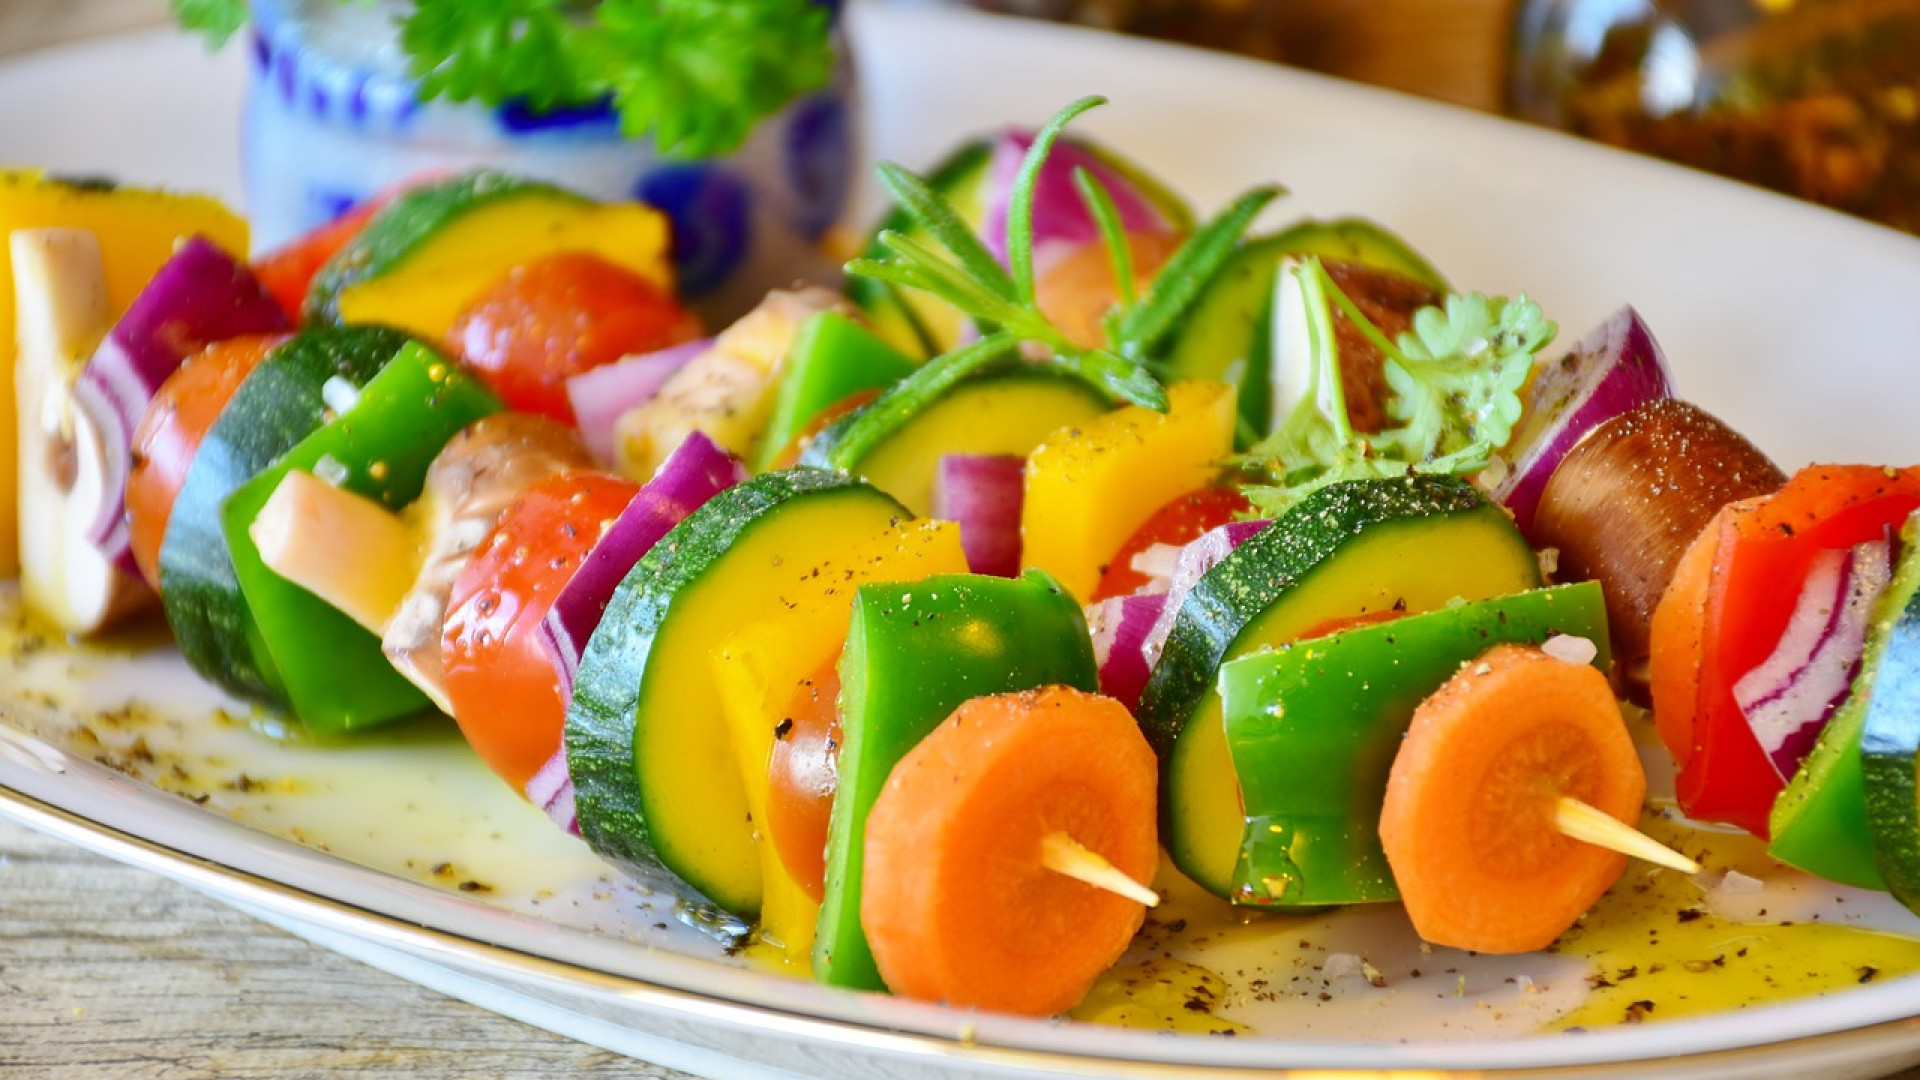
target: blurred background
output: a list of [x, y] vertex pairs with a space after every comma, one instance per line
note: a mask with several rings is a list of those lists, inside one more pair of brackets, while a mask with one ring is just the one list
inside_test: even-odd
[[[1911, 232], [1920, 232], [1920, 0], [868, 0], [898, 3], [954, 3], [994, 12], [1060, 21], [1231, 51], [1528, 120], [1773, 188]], [[165, 0], [0, 0], [0, 53], [165, 20]]]

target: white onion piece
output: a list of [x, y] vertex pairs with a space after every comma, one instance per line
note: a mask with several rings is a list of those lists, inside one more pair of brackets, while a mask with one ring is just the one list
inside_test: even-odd
[[572, 376], [566, 383], [566, 390], [584, 444], [597, 462], [610, 468], [615, 460], [615, 424], [621, 415], [653, 397], [667, 378], [712, 346], [712, 339], [701, 339], [654, 352], [635, 355]]
[[1021, 520], [1024, 498], [1025, 457], [1017, 455], [977, 454], [946, 454], [939, 459], [933, 489], [933, 517], [958, 522], [969, 569], [974, 573], [1011, 578], [1019, 574], [1021, 559]]
[[530, 802], [542, 808], [550, 819], [563, 830], [575, 836], [579, 835], [574, 786], [569, 772], [564, 742], [551, 758], [527, 781], [524, 792]]
[[1569, 451], [1600, 424], [1650, 402], [1671, 396], [1672, 380], [1661, 348], [1635, 310], [1625, 306], [1569, 350], [1566, 356], [1538, 368], [1527, 390], [1523, 416], [1507, 446], [1497, 456], [1498, 466], [1481, 478], [1493, 498], [1512, 512], [1521, 531], [1531, 537], [1533, 515], [1549, 478]]
[[[1064, 139], [1056, 142], [1038, 177], [1033, 198], [1033, 251], [1037, 273], [1043, 273], [1049, 263], [1070, 250], [1100, 239], [1099, 227], [1073, 184], [1074, 171], [1084, 168], [1107, 188], [1112, 196], [1123, 227], [1129, 233], [1171, 232], [1176, 226], [1130, 179], [1087, 148]], [[1020, 167], [1033, 141], [1032, 133], [1006, 132], [994, 141], [988, 175], [985, 213], [980, 226], [981, 237], [991, 253], [1004, 264], [1008, 261], [1007, 226], [1013, 189]]]
[[1161, 593], [1168, 591], [1176, 569], [1181, 548], [1177, 545], [1157, 543], [1148, 546], [1133, 556], [1129, 562], [1129, 568], [1150, 579], [1141, 591]]
[[1086, 614], [1093, 641], [1101, 692], [1121, 702], [1131, 711], [1136, 708], [1151, 670], [1151, 664], [1145, 653], [1145, 644], [1167, 601], [1165, 593], [1142, 593], [1110, 598], [1087, 607]]
[[656, 475], [642, 488], [583, 559], [578, 569], [558, 594], [542, 623], [542, 638], [559, 678], [562, 700], [570, 699], [582, 652], [621, 581], [661, 537], [717, 493], [748, 478], [746, 467], [697, 430], [669, 455]]
[[1891, 546], [1882, 540], [1822, 553], [1810, 571], [1782, 637], [1771, 654], [1734, 684], [1733, 693], [1755, 736], [1783, 778], [1792, 776], [1814, 745], [1824, 724], [1847, 696], [1859, 666], [1874, 603], [1891, 580]]
[[124, 497], [134, 434], [159, 388], [187, 358], [213, 342], [243, 335], [273, 333], [289, 329], [286, 315], [247, 268], [209, 240], [196, 235], [181, 245], [134, 299], [88, 360], [73, 388], [72, 405], [96, 427], [104, 451], [101, 501], [88, 532], [89, 539], [109, 562], [130, 575], [139, 576], [131, 551]]
[[1187, 596], [1206, 573], [1215, 567], [1244, 542], [1272, 523], [1268, 520], [1241, 520], [1216, 527], [1183, 547], [1177, 560], [1162, 609], [1142, 646], [1142, 652], [1150, 669], [1156, 663]]

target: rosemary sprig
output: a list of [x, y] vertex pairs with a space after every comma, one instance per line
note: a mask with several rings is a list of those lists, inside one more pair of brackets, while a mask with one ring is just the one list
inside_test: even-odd
[[891, 162], [880, 165], [879, 179], [911, 221], [937, 242], [944, 253], [896, 230], [884, 230], [878, 238], [888, 257], [855, 259], [847, 265], [848, 272], [931, 293], [972, 318], [985, 331], [1005, 333], [1029, 355], [1073, 373], [1124, 401], [1161, 411], [1167, 408], [1165, 389], [1152, 370], [1154, 349], [1231, 255], [1254, 218], [1281, 190], [1272, 186], [1255, 188], [1192, 234], [1171, 257], [1142, 296], [1137, 295], [1130, 251], [1115, 200], [1098, 178], [1084, 169], [1075, 171], [1074, 185], [1097, 226], [1119, 282], [1119, 304], [1103, 322], [1106, 342], [1093, 348], [1076, 344], [1040, 310], [1036, 297], [1033, 236], [1034, 200], [1042, 170], [1068, 123], [1106, 100], [1092, 95], [1069, 104], [1040, 129], [1024, 156], [1009, 197], [1006, 266], [1000, 264], [956, 209], [919, 176]]

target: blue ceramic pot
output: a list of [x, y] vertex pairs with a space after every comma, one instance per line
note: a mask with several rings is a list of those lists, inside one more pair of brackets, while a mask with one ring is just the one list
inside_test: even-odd
[[411, 177], [483, 166], [547, 179], [602, 199], [640, 198], [672, 217], [681, 290], [712, 315], [737, 314], [771, 287], [831, 272], [818, 243], [848, 205], [858, 158], [856, 82], [843, 36], [834, 84], [762, 122], [744, 147], [725, 158], [690, 160], [661, 159], [648, 140], [623, 139], [611, 107], [600, 105], [536, 115], [513, 105], [497, 108], [419, 99], [397, 40], [394, 18], [403, 0], [345, 4], [332, 0], [253, 0], [252, 63], [246, 115], [244, 161], [248, 208], [258, 248], [273, 247], [336, 215], [343, 208]]

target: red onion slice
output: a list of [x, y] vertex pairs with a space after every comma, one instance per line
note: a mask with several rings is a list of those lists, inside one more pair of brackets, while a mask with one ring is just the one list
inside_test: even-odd
[[131, 464], [133, 435], [162, 383], [189, 357], [213, 342], [240, 335], [278, 332], [290, 328], [284, 313], [248, 269], [206, 238], [195, 235], [179, 247], [143, 288], [82, 369], [73, 390], [75, 408], [97, 426], [103, 451], [101, 498], [88, 531], [89, 540], [117, 567], [138, 579], [139, 572], [131, 552], [124, 497]]
[[1114, 597], [1086, 608], [1086, 615], [1092, 636], [1102, 693], [1119, 701], [1131, 711], [1135, 710], [1151, 670], [1144, 647], [1167, 602], [1167, 594], [1157, 593]]
[[581, 654], [621, 581], [664, 534], [717, 493], [749, 477], [745, 466], [697, 430], [669, 455], [654, 478], [645, 485], [611, 525], [555, 599], [542, 624], [542, 638], [558, 673], [563, 700], [570, 697]]
[[568, 767], [565, 747], [563, 742], [553, 756], [527, 781], [524, 791], [529, 801], [543, 809], [551, 820], [564, 831], [576, 836], [580, 835], [575, 804], [575, 791]]
[[565, 386], [584, 445], [600, 464], [611, 467], [616, 452], [615, 425], [621, 415], [652, 397], [668, 377], [712, 345], [712, 339], [702, 339], [650, 353], [636, 355], [571, 376]]
[[1650, 402], [1672, 396], [1671, 374], [1656, 339], [1635, 310], [1625, 306], [1571, 348], [1565, 356], [1537, 371], [1527, 392], [1522, 421], [1482, 478], [1492, 497], [1510, 510], [1523, 533], [1532, 537], [1532, 520], [1545, 485], [1565, 455], [1590, 432], [1607, 421]]
[[1162, 609], [1142, 645], [1142, 651], [1149, 669], [1155, 664], [1188, 594], [1204, 576], [1247, 540], [1271, 524], [1270, 520], [1257, 519], [1231, 522], [1214, 528], [1183, 547], [1177, 559]]
[[[1128, 233], [1169, 232], [1177, 227], [1133, 181], [1088, 148], [1063, 139], [1055, 144], [1035, 184], [1033, 206], [1033, 248], [1037, 270], [1044, 270], [1051, 256], [1100, 239], [1098, 226], [1073, 183], [1074, 172], [1082, 167], [1104, 184], [1112, 196], [1122, 224]], [[986, 208], [980, 229], [983, 242], [1002, 263], [1008, 262], [1007, 225], [1015, 179], [1034, 140], [1030, 132], [1007, 132], [994, 141], [989, 169]]]
[[1822, 553], [1809, 572], [1786, 628], [1772, 654], [1734, 684], [1733, 693], [1757, 739], [1783, 778], [1792, 777], [1814, 745], [1825, 723], [1847, 697], [1858, 670], [1875, 601], [1891, 581], [1891, 545], [1878, 541]]
[[1020, 573], [1025, 458], [1017, 455], [949, 454], [939, 458], [933, 492], [933, 517], [958, 522], [969, 569], [974, 573], [1012, 578]]

